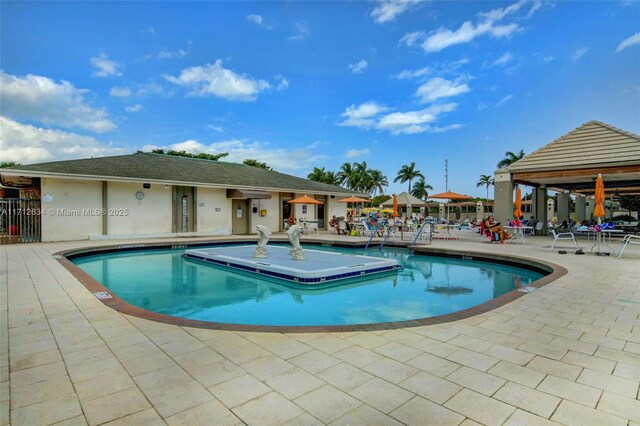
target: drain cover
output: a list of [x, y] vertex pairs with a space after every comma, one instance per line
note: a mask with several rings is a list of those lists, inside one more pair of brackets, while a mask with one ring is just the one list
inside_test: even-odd
[[537, 289], [534, 287], [523, 287], [518, 289], [519, 292], [528, 293], [532, 292]]
[[110, 293], [103, 291], [99, 291], [101, 292], [94, 292], [93, 294], [99, 299], [109, 299], [113, 297], [109, 294]]

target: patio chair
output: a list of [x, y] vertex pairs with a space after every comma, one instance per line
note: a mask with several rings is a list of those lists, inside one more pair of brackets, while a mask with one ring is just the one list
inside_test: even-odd
[[346, 221], [344, 220], [340, 220], [338, 223], [338, 235], [343, 234], [343, 235], [347, 235], [349, 234], [348, 225]]
[[536, 223], [534, 233], [536, 235], [541, 235], [543, 230], [544, 222], [541, 221]]
[[569, 232], [558, 233], [556, 229], [552, 229], [552, 234], [554, 238], [554, 240], [551, 246], [550, 251], [553, 251], [555, 245], [558, 240], [572, 240], [575, 245], [577, 250], [581, 249], [580, 248], [577, 242], [573, 233]]
[[636, 245], [640, 245], [640, 236], [629, 234], [624, 236], [622, 241], [619, 247], [618, 254], [619, 259], [627, 246], [627, 245], [632, 244]]
[[484, 222], [481, 222], [480, 227], [480, 233], [481, 235], [489, 237], [492, 244], [494, 243], [498, 243], [500, 242], [500, 238], [498, 233], [491, 232], [491, 230], [486, 228], [485, 229]]
[[363, 218], [362, 223], [362, 236], [369, 237], [370, 237], [375, 234], [378, 230], [371, 227], [369, 223], [365, 220]]
[[307, 227], [306, 228], [308, 235], [311, 235], [313, 233], [320, 235], [319, 234], [319, 225], [317, 221], [310, 221], [306, 223]]

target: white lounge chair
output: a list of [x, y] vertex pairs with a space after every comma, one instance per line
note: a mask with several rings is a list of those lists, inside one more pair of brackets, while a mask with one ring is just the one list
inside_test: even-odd
[[631, 244], [640, 245], [640, 236], [629, 234], [625, 235], [619, 247], [618, 254], [619, 259], [627, 246], [627, 245]]
[[569, 232], [559, 233], [554, 229], [552, 229], [552, 234], [554, 238], [554, 240], [551, 246], [550, 251], [553, 251], [555, 245], [558, 240], [572, 240], [578, 250], [580, 249], [580, 248], [577, 242], [573, 233]]

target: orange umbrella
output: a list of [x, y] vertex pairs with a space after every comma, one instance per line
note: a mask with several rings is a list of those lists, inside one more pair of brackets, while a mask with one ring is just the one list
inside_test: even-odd
[[596, 180], [595, 197], [595, 203], [596, 203], [594, 212], [594, 216], [602, 219], [605, 215], [604, 206], [604, 200], [605, 196], [603, 179], [601, 174], [599, 174]]
[[[457, 193], [451, 191], [447, 191], [447, 192], [427, 196], [427, 198], [443, 199], [456, 200], [465, 200], [472, 199], [472, 197], [465, 195]], [[447, 212], [447, 222], [449, 219], [449, 207], [448, 205], [446, 206]]]
[[516, 188], [515, 203], [515, 207], [514, 216], [518, 219], [523, 215], [521, 207], [522, 207], [522, 198], [520, 186]]
[[352, 203], [369, 202], [369, 200], [363, 198], [353, 196], [343, 199], [337, 201], [337, 203]]
[[296, 198], [288, 201], [288, 203], [295, 204], [312, 204], [319, 205], [323, 204], [323, 203], [319, 201], [307, 196], [308, 195], [304, 195], [303, 197]]
[[392, 216], [395, 218], [399, 216], [398, 209], [398, 202], [397, 195], [395, 194], [393, 194], [393, 212]]

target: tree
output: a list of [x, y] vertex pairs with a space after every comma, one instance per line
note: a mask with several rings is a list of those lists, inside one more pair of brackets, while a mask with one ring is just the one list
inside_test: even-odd
[[208, 160], [217, 161], [221, 158], [225, 157], [229, 155], [229, 153], [212, 154], [204, 153], [199, 153], [195, 154], [184, 151], [170, 150], [165, 151], [164, 149], [153, 149], [150, 153], [158, 154], [176, 156], [191, 158]]
[[[630, 216], [632, 211], [640, 212], [640, 195], [621, 195], [619, 199], [620, 204], [622, 208], [627, 209]], [[640, 216], [640, 213], [637, 214]]]
[[325, 177], [325, 170], [324, 166], [323, 168], [314, 167], [313, 171], [306, 176], [310, 180], [319, 182], [323, 182], [323, 181]]
[[428, 195], [428, 190], [434, 189], [431, 185], [427, 184], [424, 178], [420, 178], [413, 187], [411, 192], [411, 196], [412, 195], [422, 200], [425, 200]]
[[340, 186], [339, 178], [337, 176], [336, 172], [332, 171], [327, 171], [325, 173], [323, 182], [329, 184], [337, 186]]
[[272, 171], [273, 169], [264, 162], [261, 162], [257, 160], [253, 159], [244, 159], [243, 164], [254, 167]]
[[0, 168], [10, 168], [20, 166], [21, 164], [16, 162], [10, 161], [9, 162], [3, 161], [4, 162], [0, 162]]
[[420, 171], [415, 169], [415, 162], [411, 162], [410, 165], [403, 165], [398, 172], [397, 176], [394, 180], [394, 182], [399, 182], [403, 183], [408, 181], [409, 183], [408, 192], [411, 192], [411, 186], [413, 178], [420, 178], [425, 179], [424, 175]]
[[500, 168], [508, 166], [523, 158], [525, 155], [524, 149], [523, 151], [522, 149], [516, 154], [510, 151], [505, 152], [505, 158], [502, 160], [497, 164], [497, 168]]
[[337, 174], [340, 184], [350, 189], [352, 189], [351, 185], [355, 175], [352, 164], [347, 162], [345, 162], [341, 167]]
[[487, 197], [486, 198], [487, 202], [489, 199], [489, 187], [494, 184], [494, 180], [492, 176], [490, 175], [481, 175], [479, 180], [476, 186], [479, 187], [486, 186]]
[[384, 188], [388, 186], [388, 181], [386, 176], [379, 170], [374, 169], [369, 171], [369, 176], [371, 180], [372, 187], [373, 193], [371, 194], [375, 197], [377, 193], [384, 194]]

